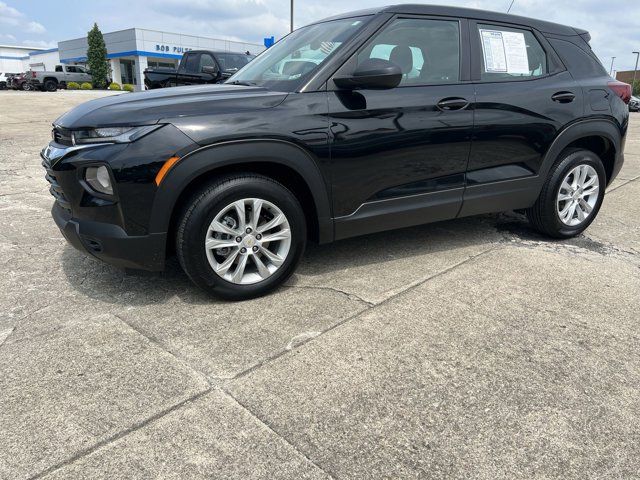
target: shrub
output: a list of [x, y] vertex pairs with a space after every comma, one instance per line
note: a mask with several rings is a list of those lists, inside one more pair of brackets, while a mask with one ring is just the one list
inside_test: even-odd
[[93, 89], [93, 87], [91, 83], [85, 82], [80, 85], [80, 89], [85, 90], [89, 90]]
[[68, 83], [67, 84], [67, 89], [70, 90], [76, 90], [80, 88], [80, 86], [78, 83], [74, 82], [70, 82]]
[[124, 88], [122, 89], [129, 92], [133, 92], [134, 90], [134, 85], [130, 84], [124, 84], [122, 88]]
[[108, 89], [110, 90], [114, 90], [119, 91], [121, 90], [121, 86], [117, 83], [113, 82], [109, 85]]

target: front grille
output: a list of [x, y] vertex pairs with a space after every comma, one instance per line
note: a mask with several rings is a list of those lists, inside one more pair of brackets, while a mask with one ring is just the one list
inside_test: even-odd
[[59, 144], [67, 146], [71, 146], [73, 144], [71, 130], [55, 125], [52, 131], [52, 136], [54, 141]]
[[46, 169], [45, 179], [49, 182], [50, 186], [49, 190], [52, 195], [56, 201], [61, 207], [71, 213], [71, 207], [70, 203], [65, 195], [63, 190], [59, 184], [56, 177], [55, 172], [51, 169], [47, 159], [43, 159], [42, 166]]

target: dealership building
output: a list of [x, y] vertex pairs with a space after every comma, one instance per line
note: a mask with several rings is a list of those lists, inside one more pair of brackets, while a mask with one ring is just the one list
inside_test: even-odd
[[[137, 90], [144, 89], [143, 72], [148, 67], [175, 67], [185, 51], [199, 49], [205, 49], [219, 51], [248, 52], [256, 55], [266, 48], [259, 44], [173, 33], [137, 28], [128, 29], [103, 34], [113, 80], [121, 84], [129, 83], [135, 85]], [[0, 61], [9, 63], [0, 63], [0, 71], [17, 72], [28, 70], [52, 70], [56, 64], [86, 64], [88, 43], [87, 37], [57, 42], [59, 48], [47, 50], [35, 49], [31, 47], [11, 47], [11, 52], [4, 47], [0, 47]]]

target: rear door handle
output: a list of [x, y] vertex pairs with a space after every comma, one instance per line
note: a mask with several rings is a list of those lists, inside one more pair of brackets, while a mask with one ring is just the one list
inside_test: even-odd
[[576, 97], [576, 95], [571, 92], [558, 92], [551, 97], [553, 101], [560, 103], [570, 103], [574, 101]]
[[437, 108], [443, 111], [448, 111], [461, 110], [467, 107], [469, 104], [468, 100], [461, 98], [446, 98], [437, 103]]

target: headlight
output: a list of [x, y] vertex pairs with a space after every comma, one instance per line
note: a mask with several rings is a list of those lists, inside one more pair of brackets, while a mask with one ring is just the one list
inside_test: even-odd
[[74, 144], [103, 143], [127, 143], [132, 142], [144, 136], [161, 127], [163, 125], [148, 125], [150, 126], [124, 127], [108, 127], [73, 131], [73, 140]]
[[86, 168], [85, 172], [85, 182], [89, 185], [97, 192], [109, 195], [113, 195], [113, 188], [109, 172], [106, 166], [94, 166]]

